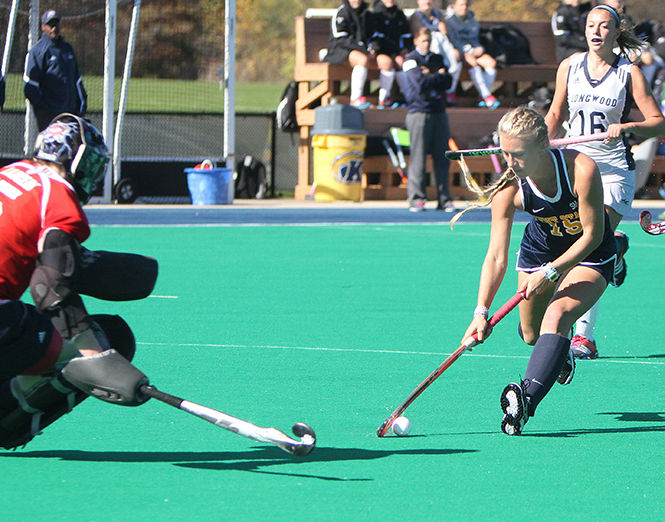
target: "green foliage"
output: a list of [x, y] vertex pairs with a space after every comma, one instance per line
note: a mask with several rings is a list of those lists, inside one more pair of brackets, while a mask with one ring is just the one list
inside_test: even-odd
[[192, 79], [198, 78], [206, 71], [202, 60], [210, 55], [206, 46], [207, 34], [200, 30], [201, 15], [197, 0], [182, 1], [160, 0], [142, 4], [137, 42], [133, 68], [134, 75], [138, 77], [150, 77]]

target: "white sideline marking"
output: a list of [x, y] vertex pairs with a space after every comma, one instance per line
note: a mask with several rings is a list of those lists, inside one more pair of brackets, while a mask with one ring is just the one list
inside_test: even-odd
[[[429, 352], [398, 350], [368, 349], [355, 349], [345, 348], [323, 347], [290, 346], [278, 345], [252, 345], [230, 344], [206, 343], [170, 343], [156, 342], [152, 343], [148, 342], [137, 342], [138, 345], [155, 346], [196, 347], [227, 348], [260, 349], [275, 349], [309, 351], [323, 351], [384, 354], [409, 355], [433, 355], [443, 357], [447, 357], [451, 353], [437, 352]], [[605, 362], [619, 364], [665, 365], [665, 361], [661, 362], [655, 361], [616, 360], [600, 358], [595, 360], [595, 364]], [[490, 358], [513, 359], [528, 359], [530, 355], [512, 355], [480, 354], [467, 352], [464, 357]]]
[[160, 295], [150, 295], [147, 297], [151, 298], [170, 299], [177, 299], [180, 297], [178, 296]]

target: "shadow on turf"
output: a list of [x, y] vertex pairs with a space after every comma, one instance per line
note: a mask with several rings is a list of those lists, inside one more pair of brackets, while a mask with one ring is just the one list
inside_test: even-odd
[[[665, 425], [649, 426], [618, 427], [616, 428], [594, 428], [573, 430], [547, 433], [525, 433], [521, 436], [534, 437], [575, 437], [580, 435], [595, 434], [612, 434], [631, 433], [654, 432], [665, 432]], [[665, 412], [602, 412], [597, 415], [603, 415], [614, 416], [616, 420], [624, 422], [665, 422]]]
[[278, 448], [270, 447], [256, 447], [252, 450], [237, 452], [137, 452], [109, 451], [101, 452], [74, 450], [31, 451], [25, 452], [20, 451], [0, 453], [0, 458], [49, 458], [70, 461], [95, 462], [139, 462], [170, 463], [182, 467], [221, 471], [230, 470], [245, 471], [337, 481], [365, 481], [374, 480], [364, 478], [354, 479], [272, 471], [264, 471], [262, 467], [290, 464], [300, 464], [320, 462], [332, 462], [362, 460], [372, 460], [397, 455], [447, 455], [476, 452], [478, 450], [464, 449], [432, 449], [376, 450], [353, 448], [316, 447], [310, 455], [301, 458], [288, 456]]
[[652, 355], [640, 356], [604, 356], [600, 355], [597, 359], [615, 360], [635, 360], [652, 359], [665, 358], [665, 354], [650, 354]]
[[597, 415], [602, 415], [615, 416], [616, 420], [634, 422], [634, 421], [641, 422], [665, 422], [665, 412], [602, 412]]

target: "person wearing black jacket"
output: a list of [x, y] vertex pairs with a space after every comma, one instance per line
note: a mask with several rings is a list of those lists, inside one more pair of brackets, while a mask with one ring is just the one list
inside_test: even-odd
[[580, 0], [562, 0], [551, 18], [552, 31], [555, 39], [556, 57], [559, 62], [572, 55], [578, 52], [584, 52], [588, 51], [585, 34], [586, 17], [591, 8], [591, 2], [583, 2]]
[[43, 36], [30, 50], [27, 57], [24, 75], [24, 94], [33, 107], [40, 132], [45, 129], [54, 117], [62, 113], [68, 113], [83, 117], [87, 109], [87, 96], [72, 46], [64, 40], [60, 34], [60, 16], [55, 10], [47, 10], [41, 17]]
[[403, 11], [396, 5], [394, 0], [374, 0], [372, 8], [372, 32], [370, 47], [370, 53], [374, 54], [380, 71], [378, 109], [392, 108], [399, 105], [390, 98], [393, 81], [397, 79], [400, 90], [405, 91], [404, 77], [401, 68], [405, 55], [414, 48], [409, 24]]
[[445, 109], [445, 94], [452, 80], [442, 55], [430, 53], [431, 32], [423, 26], [414, 37], [415, 50], [406, 56], [403, 67], [406, 77], [406, 92], [407, 106], [406, 126], [410, 136], [410, 160], [408, 172], [408, 191], [409, 211], [420, 212], [425, 209], [427, 181], [426, 158], [428, 152], [432, 155], [437, 189], [438, 209], [449, 211], [454, 210], [449, 191], [449, 162], [445, 156], [450, 136], [449, 122]]
[[368, 62], [370, 57], [368, 33], [371, 29], [371, 15], [367, 3], [362, 0], [343, 0], [343, 4], [338, 8], [332, 19], [331, 32], [328, 45], [328, 51], [324, 61], [334, 64], [342, 64], [348, 62], [352, 68], [350, 87], [350, 92], [351, 105], [361, 109], [369, 108], [370, 104], [363, 93], [368, 71]]

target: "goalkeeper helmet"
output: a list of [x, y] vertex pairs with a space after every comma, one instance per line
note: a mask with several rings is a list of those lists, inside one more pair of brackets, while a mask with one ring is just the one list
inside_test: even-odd
[[73, 185], [82, 204], [86, 203], [103, 178], [110, 158], [108, 149], [101, 134], [89, 121], [69, 113], [63, 113], [54, 118], [48, 126], [37, 136], [33, 158], [48, 161], [62, 165], [67, 173], [66, 177]]

